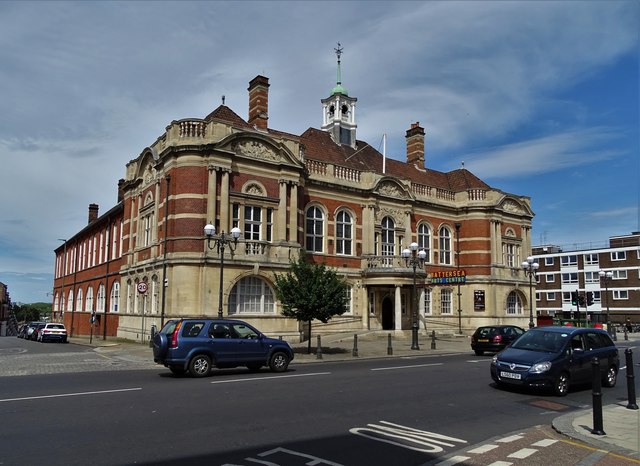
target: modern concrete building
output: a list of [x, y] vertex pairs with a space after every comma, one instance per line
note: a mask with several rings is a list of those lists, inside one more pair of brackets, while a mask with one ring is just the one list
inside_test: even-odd
[[[589, 323], [607, 322], [607, 313], [611, 322], [622, 324], [629, 320], [635, 323], [640, 323], [640, 232], [634, 232], [628, 235], [610, 237], [606, 244], [568, 247], [549, 245], [537, 246], [533, 247], [533, 257], [538, 264], [536, 302], [538, 315], [585, 321], [585, 317]], [[575, 299], [575, 292], [584, 299], [585, 305], [571, 304]]]
[[[223, 103], [203, 118], [173, 120], [159, 137], [126, 165], [126, 175], [118, 184], [116, 205], [100, 216], [95, 205], [90, 205], [88, 225], [56, 249], [54, 312], [75, 332], [147, 340], [152, 325], [161, 326], [167, 319], [184, 316], [230, 316], [249, 321], [267, 333], [298, 339], [301, 330], [297, 322], [283, 317], [273, 291], [274, 274], [284, 273], [301, 252], [314, 262], [334, 267], [349, 283], [349, 312], [317, 327], [320, 331], [409, 330], [418, 318], [421, 332], [467, 332], [488, 321], [527, 325], [529, 313], [529, 283], [521, 268], [521, 261], [531, 253], [531, 221], [533, 217], [529, 197], [506, 193], [491, 187], [463, 167], [446, 173], [428, 168], [424, 130], [419, 123], [407, 124], [405, 162], [388, 158], [357, 137], [356, 100], [339, 81], [326, 98], [320, 100], [317, 118], [320, 128], [310, 128], [299, 135], [271, 128], [268, 114], [270, 85], [268, 78], [258, 75], [248, 84], [249, 117], [245, 120]], [[424, 267], [417, 266], [415, 291], [413, 269], [401, 254], [414, 242], [425, 253]], [[203, 228], [213, 224], [217, 233], [208, 241]], [[233, 228], [240, 230], [236, 245], [228, 239]], [[97, 316], [90, 327], [92, 311]]]

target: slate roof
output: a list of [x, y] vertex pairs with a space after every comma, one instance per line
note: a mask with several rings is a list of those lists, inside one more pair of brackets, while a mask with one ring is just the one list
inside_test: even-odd
[[[267, 132], [273, 136], [285, 137], [298, 141], [304, 147], [305, 158], [337, 165], [362, 171], [371, 171], [379, 174], [383, 174], [383, 155], [377, 150], [364, 141], [357, 140], [356, 149], [348, 145], [335, 144], [329, 133], [315, 128], [309, 128], [300, 136], [268, 128]], [[409, 179], [413, 182], [424, 185], [456, 192], [471, 189], [492, 189], [487, 184], [464, 168], [451, 171], [446, 173], [422, 167], [418, 168], [412, 164], [388, 158], [385, 162], [385, 174], [391, 177]], [[208, 121], [215, 120], [230, 124], [236, 127], [253, 131], [257, 130], [225, 105], [221, 105], [204, 118]]]

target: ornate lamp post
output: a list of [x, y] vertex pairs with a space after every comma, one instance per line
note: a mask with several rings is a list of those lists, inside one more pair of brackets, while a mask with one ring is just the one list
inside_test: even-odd
[[532, 281], [536, 276], [539, 265], [532, 256], [528, 256], [526, 261], [522, 263], [522, 266], [525, 274], [529, 279], [529, 296], [530, 300], [529, 305], [530, 309], [529, 328], [533, 328], [535, 325], [533, 319], [533, 295], [532, 291], [533, 287]]
[[228, 246], [232, 252], [234, 251], [241, 233], [241, 230], [237, 227], [232, 228], [230, 234], [226, 234], [224, 231], [220, 234], [216, 236], [216, 231], [215, 226], [211, 224], [207, 224], [204, 228], [204, 231], [207, 238], [207, 245], [210, 250], [216, 249], [220, 256], [220, 274], [219, 295], [218, 318], [223, 318], [223, 285], [224, 263], [224, 249]]
[[419, 245], [415, 242], [410, 243], [410, 249], [405, 249], [402, 251], [402, 255], [405, 261], [407, 267], [411, 266], [413, 270], [413, 294], [414, 300], [412, 330], [412, 343], [411, 350], [419, 350], [418, 335], [419, 326], [418, 323], [418, 304], [416, 282], [416, 273], [418, 265], [423, 269], [427, 253], [421, 248], [418, 252]]
[[604, 280], [605, 287], [606, 301], [606, 306], [607, 312], [606, 316], [607, 330], [610, 335], [614, 334], [611, 330], [610, 313], [609, 301], [608, 286], [609, 281], [613, 276], [613, 271], [605, 271], [601, 270], [599, 273], [600, 278]]

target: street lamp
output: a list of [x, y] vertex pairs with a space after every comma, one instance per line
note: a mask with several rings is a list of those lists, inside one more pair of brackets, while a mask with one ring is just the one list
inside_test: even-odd
[[220, 256], [220, 273], [219, 296], [218, 318], [223, 318], [223, 284], [224, 262], [224, 253], [225, 247], [229, 246], [230, 250], [234, 252], [241, 233], [241, 230], [237, 227], [232, 228], [230, 234], [226, 234], [223, 230], [221, 234], [216, 236], [216, 231], [215, 226], [211, 224], [207, 224], [204, 228], [204, 231], [207, 238], [207, 245], [209, 249], [216, 249]]
[[601, 270], [599, 273], [600, 279], [604, 279], [606, 299], [607, 319], [607, 330], [610, 335], [614, 334], [611, 330], [610, 313], [609, 303], [608, 286], [609, 281], [613, 276], [613, 271], [605, 271]]
[[410, 249], [404, 249], [401, 254], [405, 261], [406, 267], [411, 266], [413, 270], [413, 289], [414, 301], [413, 312], [412, 335], [412, 343], [411, 350], [419, 350], [418, 335], [418, 304], [416, 282], [416, 272], [418, 265], [423, 269], [427, 253], [423, 248], [418, 251], [419, 245], [415, 242], [410, 243]]
[[525, 275], [529, 277], [529, 303], [530, 311], [529, 328], [534, 328], [533, 313], [533, 300], [532, 287], [533, 289], [532, 281], [536, 276], [539, 265], [532, 256], [528, 256], [526, 261], [522, 263], [522, 265]]

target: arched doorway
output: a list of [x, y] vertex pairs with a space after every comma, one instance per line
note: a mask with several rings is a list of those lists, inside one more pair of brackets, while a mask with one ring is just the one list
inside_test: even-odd
[[383, 299], [382, 304], [382, 330], [394, 330], [394, 316], [393, 301], [388, 296]]

